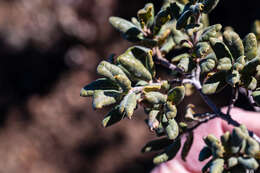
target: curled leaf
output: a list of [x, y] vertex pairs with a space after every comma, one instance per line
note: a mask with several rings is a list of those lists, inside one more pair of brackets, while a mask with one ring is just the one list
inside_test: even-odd
[[177, 21], [176, 28], [177, 29], [179, 30], [183, 28], [187, 25], [188, 20], [191, 16], [193, 13], [191, 10], [186, 10], [186, 12], [185, 10]]
[[119, 17], [115, 17], [113, 16], [109, 18], [109, 20], [110, 24], [116, 29], [123, 34], [124, 38], [130, 41], [134, 42], [139, 41], [141, 36], [142, 36], [142, 32], [141, 31], [137, 26], [132, 23], [131, 22]]
[[98, 74], [103, 76], [113, 81], [115, 81], [115, 78], [113, 78], [117, 75], [121, 75], [125, 77], [126, 79], [127, 77], [125, 73], [124, 73], [122, 69], [117, 66], [105, 61], [101, 61], [98, 66], [97, 68], [97, 72]]
[[203, 1], [204, 9], [203, 7], [203, 12], [208, 14], [209, 13], [216, 7], [219, 2], [219, 0], [205, 0]]
[[169, 18], [171, 18], [168, 10], [164, 9], [160, 10], [162, 11], [159, 11], [155, 17], [153, 31], [154, 34], [157, 34], [161, 28], [162, 26], [163, 25], [171, 19]]
[[227, 46], [235, 59], [237, 59], [239, 57], [244, 55], [244, 46], [242, 41], [238, 34], [236, 32], [228, 30], [226, 30], [223, 34], [223, 38], [224, 42]]
[[188, 72], [189, 68], [190, 59], [186, 57], [185, 57], [181, 59], [177, 66], [181, 69], [183, 69], [184, 72]]
[[222, 25], [220, 24], [214, 24], [216, 25], [212, 25], [204, 29], [199, 39], [199, 41], [209, 41], [210, 38], [217, 38], [217, 36], [219, 32], [222, 28]]
[[233, 73], [228, 74], [226, 78], [227, 83], [231, 85], [233, 87], [234, 87], [238, 84], [240, 83], [240, 75], [238, 71], [234, 70], [234, 71], [231, 72]]
[[207, 73], [211, 71], [215, 68], [216, 64], [216, 57], [214, 53], [211, 53], [209, 54], [204, 58], [200, 61], [201, 73]]
[[124, 75], [119, 75], [121, 74], [117, 75], [116, 74], [115, 79], [116, 81], [121, 88], [125, 91], [129, 91], [131, 88], [131, 81]]
[[178, 55], [172, 58], [171, 61], [173, 63], [178, 62], [182, 59], [184, 58], [188, 58], [191, 56], [187, 53], [183, 53], [183, 54]]
[[150, 81], [152, 78], [152, 76], [150, 72], [145, 67], [140, 60], [136, 59], [132, 52], [129, 50], [127, 50], [124, 54], [120, 55], [117, 59], [117, 62], [121, 65], [133, 75], [137, 78], [142, 79], [140, 80]]
[[219, 60], [217, 68], [218, 70], [222, 70], [227, 71], [231, 69], [232, 67], [232, 63], [230, 58], [225, 57], [220, 59]]
[[136, 94], [133, 92], [129, 93], [128, 93], [121, 102], [120, 105], [119, 109], [120, 113], [125, 113], [128, 118], [131, 119], [132, 116], [135, 108], [136, 108], [137, 103]]
[[166, 115], [166, 116], [168, 119], [172, 119], [176, 117], [177, 113], [177, 109], [175, 105], [171, 104], [173, 103], [168, 101], [164, 106], [164, 111]]
[[241, 71], [242, 71], [246, 63], [245, 60], [246, 57], [244, 56], [240, 56], [242, 57], [237, 58], [233, 66], [233, 70], [234, 69], [240, 72]]
[[196, 46], [196, 48], [195, 49], [197, 58], [201, 58], [207, 55], [210, 50], [210, 45], [206, 42], [199, 42]]
[[245, 49], [245, 55], [247, 60], [251, 60], [257, 56], [257, 39], [254, 33], [250, 33], [247, 35], [246, 36], [243, 41]]
[[151, 3], [147, 3], [144, 8], [139, 10], [137, 13], [138, 19], [140, 22], [142, 27], [146, 26], [149, 27], [153, 24], [154, 16], [154, 5]]
[[247, 77], [253, 75], [255, 72], [256, 74], [256, 68], [260, 63], [260, 57], [257, 57], [247, 62], [243, 69], [241, 73], [242, 73], [243, 76]]
[[250, 169], [256, 170], [259, 166], [258, 162], [254, 159], [256, 158], [248, 158], [242, 157], [238, 157], [238, 160], [239, 164], [243, 165], [245, 168]]

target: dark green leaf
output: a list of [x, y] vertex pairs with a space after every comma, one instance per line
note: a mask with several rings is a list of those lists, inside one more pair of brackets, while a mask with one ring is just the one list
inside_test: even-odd
[[105, 117], [102, 122], [103, 127], [108, 127], [118, 122], [124, 118], [123, 114], [119, 113], [118, 107], [117, 107], [113, 109], [105, 116]]
[[205, 94], [212, 94], [217, 93], [223, 89], [226, 85], [225, 79], [227, 74], [227, 72], [225, 71], [220, 71], [209, 77], [203, 85], [202, 88], [202, 92]]
[[181, 156], [183, 161], [186, 161], [186, 158], [190, 151], [193, 143], [194, 141], [194, 139], [193, 132], [191, 132], [186, 136], [186, 140], [184, 144], [182, 149]]
[[116, 86], [116, 83], [108, 79], [104, 78], [101, 78], [87, 85], [83, 88], [82, 88], [80, 92], [80, 96], [84, 97], [91, 96], [94, 94], [94, 90], [118, 90], [119, 88], [117, 84]]
[[162, 138], [160, 139], [154, 140], [149, 142], [142, 148], [142, 152], [146, 153], [145, 152], [157, 151], [163, 149], [173, 143], [173, 141], [167, 138]]
[[173, 144], [172, 144], [165, 149], [164, 152], [163, 152], [155, 157], [153, 160], [154, 165], [155, 164], [159, 164], [167, 161], [170, 160], [175, 157], [179, 150], [181, 146], [181, 142], [180, 138], [176, 138], [178, 139], [174, 140]]

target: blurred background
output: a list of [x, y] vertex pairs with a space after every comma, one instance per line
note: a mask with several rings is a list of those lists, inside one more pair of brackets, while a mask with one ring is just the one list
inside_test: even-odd
[[[105, 129], [101, 127], [101, 122], [106, 111], [94, 111], [91, 106], [91, 99], [81, 98], [79, 94], [81, 87], [97, 78], [95, 71], [98, 63], [101, 59], [107, 59], [112, 52], [119, 56], [130, 44], [122, 39], [119, 34], [108, 24], [108, 17], [112, 15], [118, 16], [128, 19], [136, 14], [137, 10], [143, 7], [146, 2], [153, 2], [158, 10], [163, 0], [133, 0], [129, 1], [111, 0], [0, 0], [0, 137], [0, 173], [113, 173], [148, 172], [153, 168], [152, 159], [153, 154], [141, 154], [140, 150], [147, 141], [154, 138], [153, 134], [149, 132], [144, 122], [145, 118], [141, 110], [137, 112], [133, 120], [124, 120], [115, 126]], [[220, 23], [224, 26], [232, 26], [242, 37], [250, 31], [251, 25], [255, 19], [260, 19], [260, 2], [256, 0], [246, 1], [229, 0], [225, 2], [221, 0], [220, 4], [210, 15], [211, 24]], [[199, 106], [204, 106], [200, 100], [196, 100]]]

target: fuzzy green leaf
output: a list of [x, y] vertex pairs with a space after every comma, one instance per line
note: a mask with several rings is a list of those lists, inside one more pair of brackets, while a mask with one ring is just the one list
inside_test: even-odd
[[159, 92], [149, 92], [144, 94], [146, 95], [144, 96], [145, 100], [147, 100], [149, 103], [154, 104], [159, 104], [166, 103], [167, 99], [167, 96]]
[[167, 102], [164, 106], [164, 112], [167, 118], [167, 119], [171, 119], [175, 118], [177, 114], [177, 110], [176, 106], [171, 103], [173, 102]]
[[142, 80], [149, 81], [152, 79], [152, 76], [150, 72], [145, 67], [141, 61], [134, 56], [131, 50], [132, 49], [128, 49], [124, 54], [120, 55], [117, 59], [117, 63], [119, 63], [121, 65], [134, 76]]
[[203, 58], [200, 62], [201, 73], [206, 73], [211, 71], [215, 68], [217, 59], [216, 58], [215, 54], [213, 53], [208, 54], [205, 58]]
[[241, 39], [237, 33], [233, 31], [228, 30], [223, 33], [223, 38], [224, 42], [227, 46], [235, 59], [237, 59], [239, 57], [244, 55], [244, 47], [243, 43]]
[[199, 41], [209, 41], [210, 38], [216, 38], [217, 36], [217, 35], [222, 28], [222, 25], [220, 24], [214, 24], [216, 25], [212, 25], [204, 29], [202, 34], [201, 35], [199, 39]]
[[119, 106], [119, 112], [123, 114], [124, 112], [128, 118], [131, 119], [135, 108], [136, 108], [137, 103], [136, 94], [132, 92], [128, 94], [124, 97]]
[[237, 58], [233, 66], [233, 70], [234, 69], [240, 72], [241, 71], [242, 71], [246, 63], [245, 60], [245, 56], [240, 56], [242, 57]]
[[93, 108], [96, 109], [100, 109], [105, 106], [106, 106], [116, 103], [116, 102], [118, 98], [121, 94], [119, 91], [111, 90], [96, 90], [94, 91], [93, 100]]
[[257, 55], [257, 39], [254, 33], [250, 33], [247, 35], [246, 36], [243, 41], [245, 49], [245, 55], [247, 60], [250, 60], [256, 57]]
[[210, 45], [206, 42], [199, 42], [196, 46], [195, 50], [197, 58], [201, 58], [207, 55], [210, 50]]
[[135, 25], [132, 23], [131, 22], [119, 17], [115, 17], [113, 16], [109, 18], [109, 20], [110, 24], [116, 29], [123, 34], [124, 38], [128, 40], [133, 42], [140, 41], [141, 36], [142, 38], [142, 33], [140, 29]]
[[217, 65], [217, 70], [223, 71], [221, 70], [227, 71], [231, 69], [232, 67], [232, 63], [230, 58], [225, 57], [220, 59], [219, 58], [218, 67]]
[[245, 153], [250, 156], [253, 156], [260, 151], [259, 143], [252, 138], [250, 137], [249, 136], [246, 140], [247, 144], [246, 146]]
[[[129, 80], [126, 75], [123, 71], [122, 69], [117, 66], [106, 61], [101, 61], [98, 66], [97, 68], [97, 72], [98, 74], [103, 76], [111, 80], [116, 82], [115, 78], [114, 77], [118, 75], [122, 75], [123, 76]], [[129, 82], [131, 83], [130, 80]]]

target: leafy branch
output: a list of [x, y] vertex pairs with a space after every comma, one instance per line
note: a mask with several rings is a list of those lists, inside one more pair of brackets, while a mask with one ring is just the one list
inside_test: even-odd
[[[154, 132], [158, 137], [165, 136], [150, 142], [143, 148], [142, 152], [164, 150], [152, 160], [157, 164], [173, 159], [181, 147], [180, 139], [186, 135], [186, 140], [182, 148], [181, 156], [185, 161], [193, 142], [193, 130], [214, 118], [220, 118], [235, 127], [232, 133], [226, 132], [220, 140], [211, 135], [203, 138], [207, 146], [201, 152], [199, 160], [203, 160], [207, 158], [212, 157], [202, 170], [203, 172], [220, 173], [224, 171], [233, 171], [241, 167], [246, 171], [255, 170], [259, 167], [257, 160], [260, 154], [259, 145], [260, 141], [258, 136], [253, 132], [249, 131], [242, 125], [231, 117], [230, 112], [238, 98], [238, 92], [245, 94], [256, 111], [259, 111], [260, 101], [260, 57], [258, 53], [260, 49], [259, 38], [260, 40], [260, 23], [256, 22], [253, 29], [254, 33], [250, 33], [242, 40], [238, 34], [231, 28], [226, 29], [222, 32], [222, 24], [209, 25], [207, 14], [211, 12], [218, 4], [220, 0], [185, 0], [181, 1], [175, 0], [164, 0], [161, 10], [155, 15], [153, 3], [149, 3], [137, 12], [137, 16], [128, 21], [119, 17], [110, 17], [109, 21], [122, 35], [125, 39], [135, 44], [122, 54], [111, 61], [101, 61], [97, 68], [97, 73], [102, 77], [84, 87], [81, 91], [81, 97], [93, 97], [93, 109], [100, 109], [106, 106], [112, 107], [111, 111], [107, 114], [102, 122], [104, 128], [113, 125], [126, 117], [131, 119], [138, 106], [142, 107], [147, 115], [146, 122], [150, 130]], [[197, 91], [213, 113], [198, 114], [194, 110], [195, 105], [190, 104], [186, 106], [184, 115], [179, 115], [178, 108], [189, 91], [194, 89]], [[207, 95], [214, 94], [222, 91], [229, 84], [232, 88], [232, 96], [225, 115], [210, 99]], [[171, 73], [165, 79], [156, 70], [158, 64]], [[170, 58], [170, 52], [184, 52]], [[190, 83], [194, 88], [187, 87]]]

